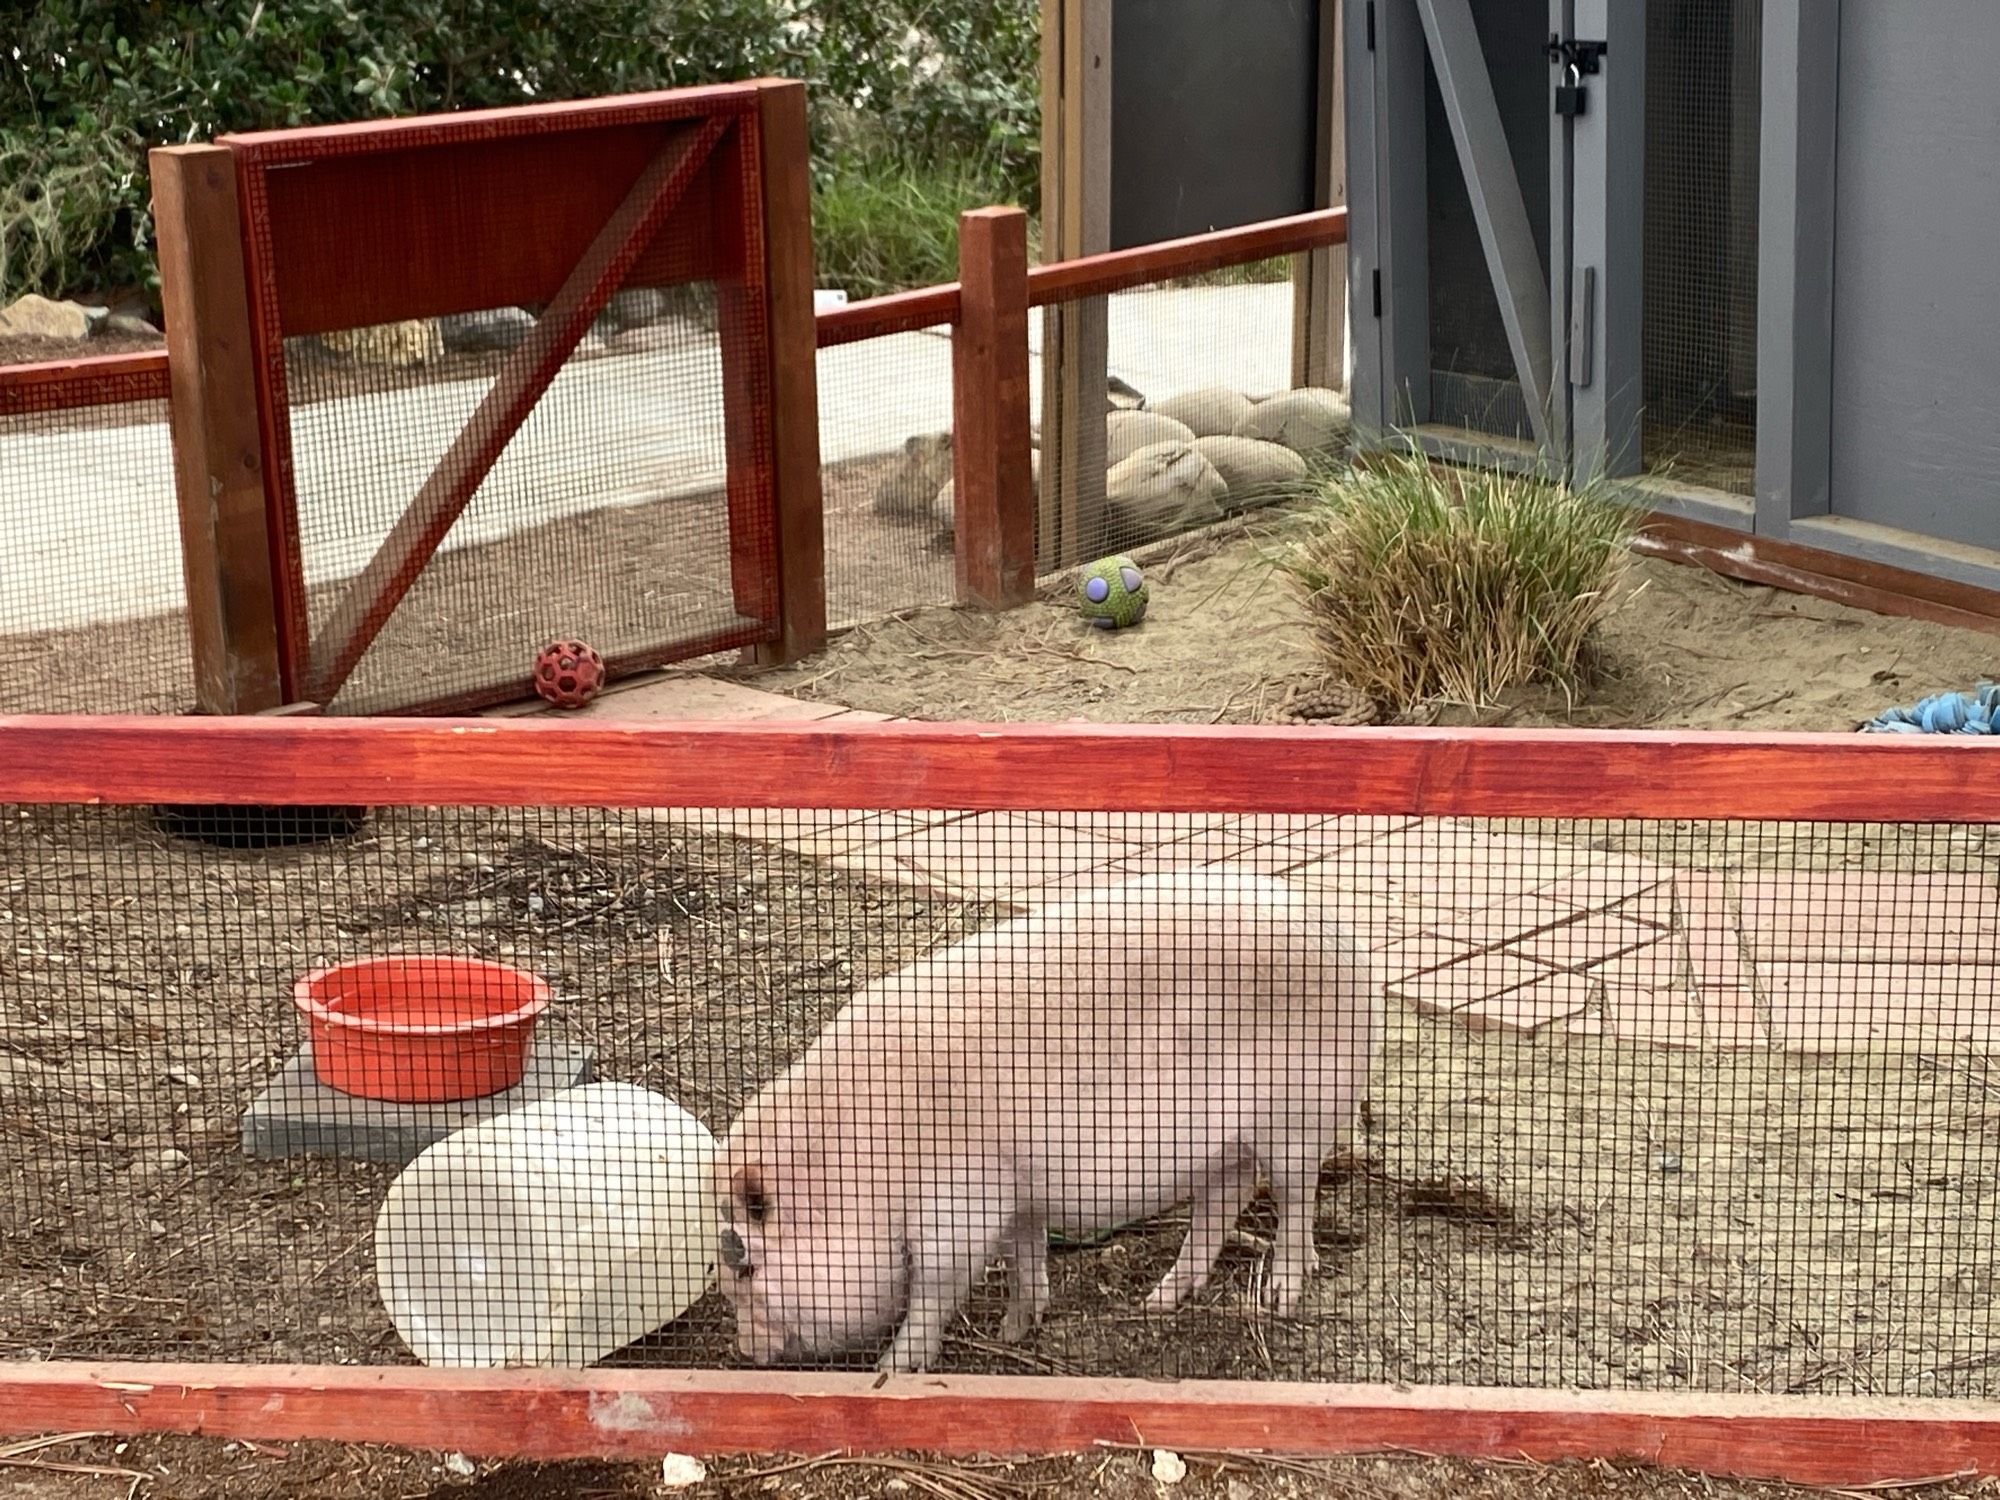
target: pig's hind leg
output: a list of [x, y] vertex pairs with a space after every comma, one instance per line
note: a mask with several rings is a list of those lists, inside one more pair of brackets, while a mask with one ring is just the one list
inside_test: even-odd
[[1227, 1236], [1256, 1187], [1254, 1164], [1248, 1157], [1220, 1162], [1201, 1179], [1192, 1201], [1189, 1232], [1178, 1259], [1147, 1299], [1147, 1307], [1161, 1310], [1174, 1308], [1205, 1284]]
[[1295, 1313], [1309, 1276], [1317, 1266], [1314, 1236], [1321, 1155], [1317, 1150], [1292, 1148], [1268, 1163], [1271, 1195], [1277, 1211], [1277, 1222], [1265, 1298], [1277, 1316], [1289, 1318]]
[[1000, 1328], [1002, 1341], [1015, 1342], [1027, 1337], [1046, 1309], [1050, 1295], [1047, 1259], [1048, 1233], [1046, 1222], [1038, 1215], [1024, 1214], [1016, 1218], [1009, 1235], [1007, 1253], [1010, 1268], [1008, 1304]]

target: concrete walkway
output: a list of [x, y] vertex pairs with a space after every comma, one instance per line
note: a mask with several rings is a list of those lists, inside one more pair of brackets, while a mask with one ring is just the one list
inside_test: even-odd
[[[1021, 907], [1144, 872], [1232, 863], [1321, 889], [1372, 948], [1390, 995], [1424, 1013], [1447, 1014], [1469, 1027], [1598, 1035], [1666, 1047], [1843, 1053], [1865, 1047], [1984, 1048], [2000, 1039], [2000, 895], [1976, 875], [1890, 876], [1856, 871], [1715, 873], [1670, 867], [1577, 844], [1503, 834], [1473, 820], [1198, 815], [680, 812], [670, 819], [788, 848], [871, 877], [959, 899]], [[587, 716], [689, 720], [881, 720], [873, 715], [693, 676], [667, 676], [617, 689], [582, 712]]]
[[[452, 530], [442, 551], [484, 544], [570, 515], [705, 494], [720, 488], [725, 473], [719, 344], [683, 325], [660, 324], [622, 336], [615, 354], [577, 360], [561, 374]], [[0, 433], [0, 636], [156, 615], [184, 604], [170, 444], [162, 422], [49, 433]], [[299, 405], [293, 412], [294, 452], [308, 585], [349, 577], [364, 565], [488, 387], [484, 380], [458, 380]], [[1110, 371], [1153, 397], [1214, 383], [1262, 394], [1289, 383], [1291, 304], [1290, 284], [1134, 291], [1110, 298]], [[951, 344], [939, 333], [913, 333], [829, 349], [818, 359], [822, 460], [829, 464], [894, 452], [913, 434], [948, 431], [951, 425]], [[1031, 403], [1039, 416], [1040, 318], [1031, 319]]]

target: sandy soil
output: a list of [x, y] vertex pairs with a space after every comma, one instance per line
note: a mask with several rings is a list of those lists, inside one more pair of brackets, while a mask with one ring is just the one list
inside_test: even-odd
[[[1290, 687], [1320, 673], [1298, 597], [1270, 561], [1283, 529], [1266, 521], [1235, 537], [1167, 544], [1148, 565], [1152, 595], [1146, 622], [1115, 634], [1092, 630], [1072, 610], [1068, 588], [1052, 583], [1040, 602], [1000, 616], [935, 607], [855, 630], [811, 661], [753, 677], [760, 687], [899, 716], [929, 719], [1270, 722]], [[2000, 636], [1881, 616], [1656, 560], [1638, 559], [1602, 637], [1604, 672], [1585, 699], [1572, 705], [1535, 692], [1483, 714], [1439, 713], [1445, 721], [1711, 729], [1848, 730], [1889, 705], [2000, 674]]]

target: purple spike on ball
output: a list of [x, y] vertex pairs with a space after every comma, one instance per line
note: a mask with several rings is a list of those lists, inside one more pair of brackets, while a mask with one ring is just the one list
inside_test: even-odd
[[1101, 577], [1092, 577], [1085, 582], [1084, 591], [1086, 598], [1092, 603], [1103, 603], [1108, 598], [1110, 587], [1108, 580]]
[[1129, 593], [1136, 593], [1141, 587], [1143, 583], [1142, 575], [1136, 567], [1126, 566], [1120, 569], [1120, 574], [1125, 590]]

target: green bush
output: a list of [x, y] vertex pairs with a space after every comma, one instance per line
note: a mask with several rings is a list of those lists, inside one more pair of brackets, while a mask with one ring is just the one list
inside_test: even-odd
[[957, 217], [968, 208], [1008, 202], [1013, 197], [1003, 164], [992, 157], [936, 160], [905, 156], [880, 146], [841, 152], [817, 178], [814, 199], [814, 235], [821, 283], [846, 290], [851, 297], [866, 297], [953, 281], [957, 278]]
[[950, 177], [959, 161], [987, 162], [1010, 198], [1032, 195], [1038, 134], [1036, 0], [514, 0], [86, 0], [39, 0], [0, 62], [0, 297], [31, 290], [60, 294], [151, 280], [145, 148], [240, 130], [553, 100], [772, 74], [804, 77], [812, 92], [822, 183], [832, 180], [844, 117], [860, 117], [898, 145], [898, 171], [911, 164]]

